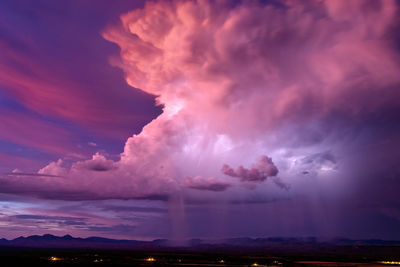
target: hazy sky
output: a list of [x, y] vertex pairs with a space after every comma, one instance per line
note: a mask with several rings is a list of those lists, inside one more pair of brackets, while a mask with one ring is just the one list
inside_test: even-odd
[[199, 0], [193, 1], [3, 0], [0, 4], [0, 237], [12, 238], [22, 235], [51, 233], [56, 235], [95, 236], [135, 239], [171, 238], [196, 238], [302, 236], [400, 239], [400, 77], [400, 26], [399, 1], [378, 1], [260, 1]]

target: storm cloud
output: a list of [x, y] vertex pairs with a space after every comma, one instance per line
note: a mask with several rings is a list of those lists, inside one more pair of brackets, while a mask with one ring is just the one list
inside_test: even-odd
[[[398, 26], [398, 4], [394, 1], [282, 1], [279, 5], [261, 1], [239, 1], [235, 6], [225, 1], [149, 1], [141, 8], [122, 14], [119, 21], [112, 23], [101, 32], [102, 36], [119, 47], [121, 53], [109, 59], [111, 64], [123, 70], [127, 84], [155, 97], [162, 113], [126, 140], [123, 150], [117, 159], [101, 153], [94, 155], [92, 159], [69, 162], [63, 159], [49, 163], [37, 172], [43, 176], [32, 177], [20, 176], [2, 177], [1, 193], [67, 200], [139, 199], [162, 200], [176, 199], [196, 203], [220, 202], [257, 204], [275, 216], [255, 229], [266, 229], [269, 224], [279, 226], [294, 210], [303, 223], [311, 218], [298, 210], [294, 203], [302, 203], [304, 210], [312, 206], [306, 198], [315, 199], [326, 198], [334, 218], [345, 218], [350, 212], [346, 203], [370, 203], [369, 207], [397, 203], [392, 187], [398, 188], [395, 146], [399, 144], [397, 123], [400, 104], [400, 72], [398, 40], [394, 33]], [[383, 211], [395, 218], [398, 210], [378, 207], [371, 214]], [[298, 233], [308, 232], [310, 223], [301, 228], [286, 227]], [[332, 226], [320, 217], [313, 223], [328, 228]], [[316, 213], [324, 213], [324, 201], [316, 203]], [[267, 204], [282, 199], [275, 209]], [[370, 210], [358, 214], [360, 221]], [[342, 200], [334, 205], [329, 201], [337, 198]]]

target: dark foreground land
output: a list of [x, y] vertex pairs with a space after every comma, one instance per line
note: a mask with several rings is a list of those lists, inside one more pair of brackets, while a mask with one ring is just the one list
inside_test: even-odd
[[371, 266], [400, 266], [400, 241], [334, 239], [330, 241], [320, 242], [313, 238], [298, 239], [294, 238], [238, 238], [209, 241], [195, 239], [187, 241], [184, 245], [165, 240], [142, 241], [132, 240], [116, 240], [99, 237], [77, 238], [67, 235], [60, 237], [47, 234], [42, 236], [19, 237], [12, 240], [0, 239], [0, 267], [19, 266], [51, 266], [55, 267], [70, 266], [164, 266], [255, 266]]
[[317, 266], [391, 266], [400, 265], [400, 256], [400, 248], [391, 246], [383, 247], [376, 247], [372, 246], [359, 248], [349, 247], [337, 247], [330, 250], [312, 251], [249, 251], [237, 249], [233, 251], [222, 250], [213, 252], [209, 251], [205, 252], [171, 250], [169, 251], [126, 251], [82, 249], [78, 250], [64, 249], [56, 249], [8, 248], [4, 247], [0, 249], [0, 266], [77, 266], [198, 266]]

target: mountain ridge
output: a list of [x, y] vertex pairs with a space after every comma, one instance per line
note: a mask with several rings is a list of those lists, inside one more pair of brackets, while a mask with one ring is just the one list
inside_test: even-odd
[[116, 239], [93, 236], [85, 238], [78, 237], [74, 237], [68, 234], [63, 236], [57, 236], [48, 234], [42, 235], [33, 235], [25, 237], [21, 236], [10, 240], [3, 238], [0, 239], [0, 247], [16, 247], [39, 248], [83, 248], [106, 249], [158, 249], [176, 247], [198, 249], [202, 250], [212, 248], [236, 248], [240, 247], [255, 248], [284, 248], [307, 247], [334, 246], [400, 246], [400, 241], [375, 239], [363, 239], [357, 240], [342, 238], [338, 238], [327, 241], [318, 241], [316, 237], [296, 238], [271, 237], [265, 238], [257, 238], [245, 237], [209, 240], [197, 239], [191, 239], [184, 242], [177, 242], [166, 239], [156, 239], [151, 241], [147, 241], [123, 239]]

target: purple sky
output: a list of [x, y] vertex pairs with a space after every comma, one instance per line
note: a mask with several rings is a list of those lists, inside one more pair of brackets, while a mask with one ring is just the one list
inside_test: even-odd
[[3, 0], [0, 6], [0, 237], [12, 238], [22, 235], [51, 233], [56, 235], [99, 236], [128, 239], [254, 237], [299, 236], [400, 239], [400, 94], [400, 37], [399, 4], [395, 1], [176, 1]]

